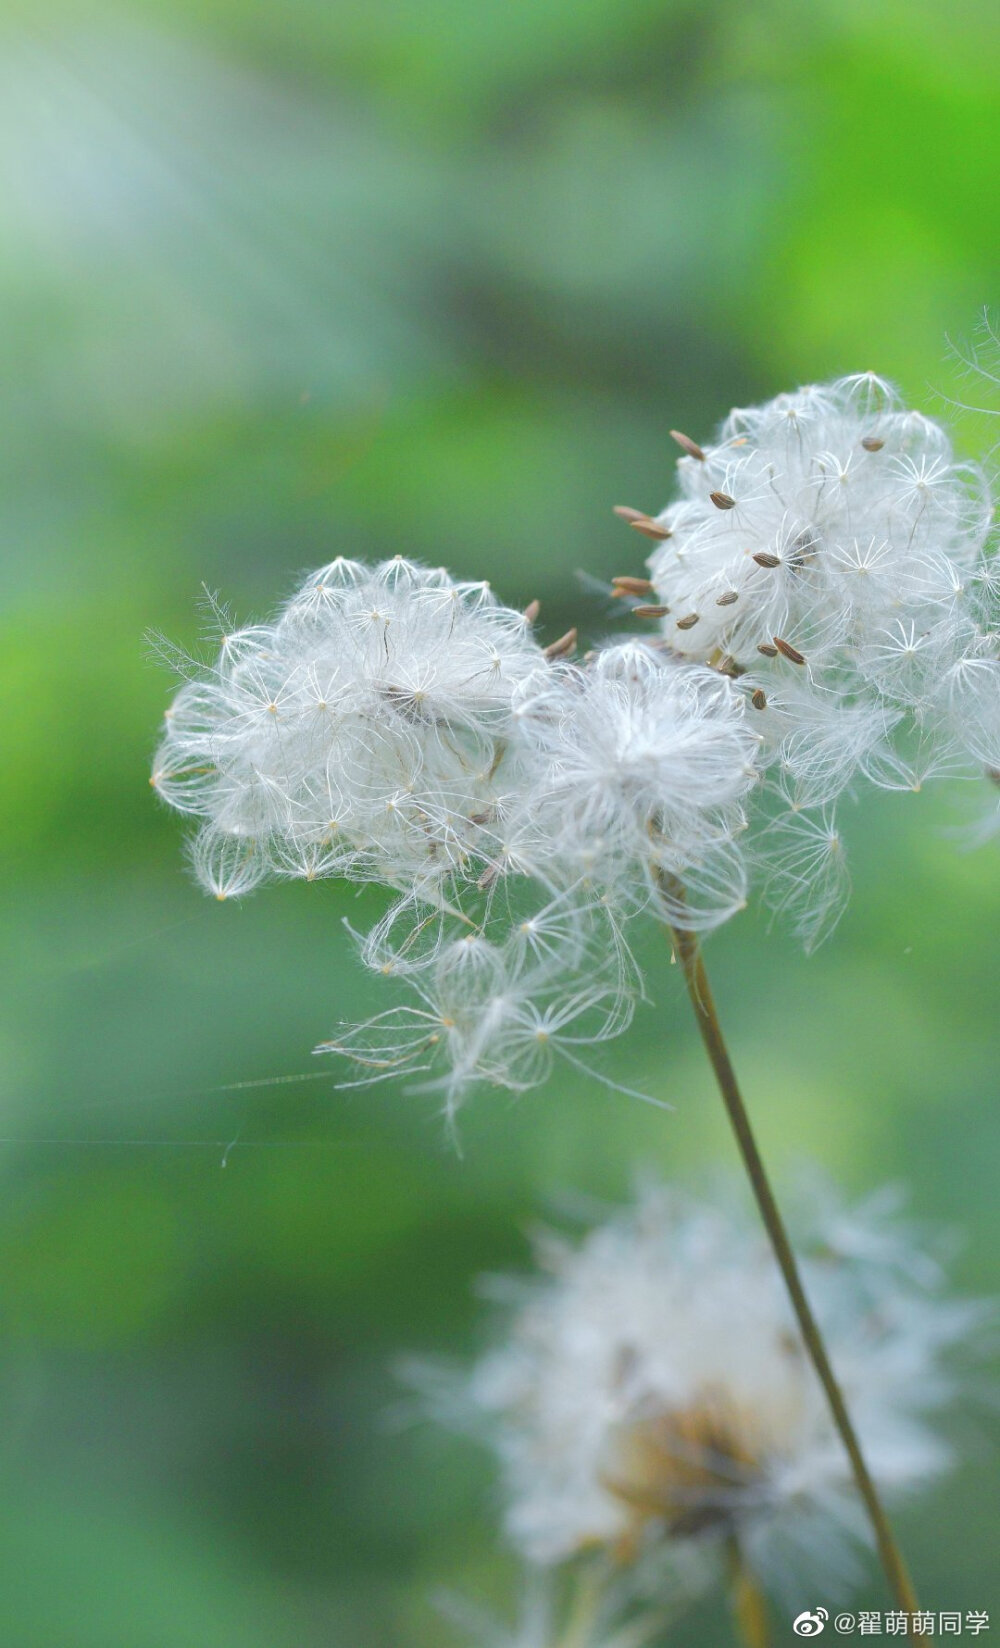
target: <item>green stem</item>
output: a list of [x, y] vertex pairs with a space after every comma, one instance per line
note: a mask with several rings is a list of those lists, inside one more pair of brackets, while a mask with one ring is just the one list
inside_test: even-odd
[[559, 1637], [557, 1648], [587, 1648], [596, 1619], [603, 1591], [601, 1580], [593, 1570], [585, 1569], [578, 1574], [565, 1631]]
[[[794, 1310], [805, 1346], [825, 1393], [833, 1419], [843, 1443], [874, 1531], [880, 1558], [898, 1608], [911, 1616], [919, 1609], [911, 1580], [863, 1454], [855, 1429], [802, 1283], [800, 1273], [751, 1125], [726, 1045], [696, 935], [687, 930], [671, 927], [675, 953], [681, 966], [696, 1019], [762, 1217]], [[926, 1637], [911, 1629], [910, 1641], [925, 1644]]]
[[727, 1546], [732, 1609], [740, 1636], [747, 1648], [771, 1648], [771, 1636], [765, 1599], [762, 1590], [747, 1564], [738, 1541], [734, 1537]]

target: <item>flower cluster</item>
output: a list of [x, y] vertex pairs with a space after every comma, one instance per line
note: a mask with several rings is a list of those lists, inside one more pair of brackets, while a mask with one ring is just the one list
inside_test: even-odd
[[265, 878], [338, 876], [383, 882], [399, 894], [386, 915], [358, 944], [370, 969], [403, 982], [411, 998], [323, 1045], [355, 1059], [365, 1081], [424, 1071], [451, 1113], [477, 1081], [520, 1091], [545, 1079], [557, 1054], [579, 1066], [582, 1049], [617, 1035], [629, 1024], [640, 983], [622, 927], [628, 915], [653, 898], [674, 923], [708, 928], [745, 900], [746, 876], [737, 838], [745, 827], [744, 801], [756, 780], [760, 738], [730, 681], [702, 666], [679, 666], [639, 641], [607, 647], [583, 665], [548, 658], [531, 635], [530, 618], [500, 605], [490, 591], [398, 559], [372, 569], [341, 560], [313, 575], [272, 623], [225, 635], [215, 664], [186, 683], [170, 707], [152, 781], [164, 800], [202, 820], [191, 851], [199, 878], [219, 899], [244, 894]]
[[[677, 1591], [718, 1578], [718, 1564], [736, 1544], [751, 1570], [779, 1589], [810, 1574], [828, 1585], [831, 1573], [850, 1566], [850, 1546], [867, 1532], [851, 1490], [850, 1468], [814, 1372], [807, 1361], [767, 1243], [740, 1204], [690, 1200], [674, 1190], [647, 1185], [636, 1204], [574, 1242], [547, 1234], [539, 1244], [543, 1277], [503, 1288], [515, 1304], [499, 1347], [484, 1357], [439, 1406], [489, 1443], [503, 1470], [507, 1534], [528, 1562], [550, 1569], [584, 1552], [605, 1552], [618, 1569], [653, 1572], [659, 1596], [673, 1567]], [[804, 1185], [803, 1274], [874, 1474], [890, 1495], [914, 1489], [948, 1466], [951, 1452], [927, 1420], [954, 1391], [946, 1354], [976, 1323], [982, 1307], [941, 1297], [938, 1267], [915, 1250], [886, 1193], [847, 1211], [824, 1183]]]
[[579, 662], [571, 657], [574, 632], [545, 651], [531, 633], [535, 611], [505, 608], [484, 583], [465, 583], [398, 557], [373, 567], [341, 559], [311, 575], [272, 622], [226, 633], [213, 666], [194, 670], [169, 710], [152, 782], [165, 801], [200, 820], [191, 852], [198, 879], [220, 899], [241, 895], [269, 877], [337, 877], [383, 883], [397, 895], [390, 911], [359, 944], [366, 964], [409, 989], [410, 998], [324, 1044], [357, 1060], [366, 1081], [421, 1070], [453, 1109], [477, 1081], [518, 1091], [545, 1078], [556, 1054], [571, 1060], [627, 1027], [641, 986], [626, 936], [627, 920], [646, 907], [675, 928], [710, 929], [742, 907], [755, 868], [774, 907], [790, 911], [808, 947], [825, 934], [843, 906], [848, 876], [834, 804], [859, 775], [883, 787], [916, 787], [935, 770], [1000, 773], [1000, 633], [986, 544], [991, 509], [981, 475], [956, 461], [943, 429], [900, 404], [884, 382], [864, 374], [733, 413], [705, 451], [681, 436], [680, 499], [655, 519], [622, 511], [657, 543], [648, 580], [619, 578], [617, 594], [656, 594], [636, 615], [663, 621], [659, 637], [602, 645]]
[[[538, 603], [518, 613], [489, 590], [397, 556], [374, 567], [340, 558], [312, 575], [269, 623], [225, 630], [212, 665], [193, 666], [169, 710], [151, 781], [163, 800], [198, 821], [190, 852], [199, 881], [220, 899], [243, 895], [268, 878], [340, 878], [385, 886], [391, 899], [368, 931], [354, 934], [363, 965], [408, 994], [319, 1048], [351, 1058], [364, 1082], [418, 1075], [450, 1117], [477, 1083], [519, 1092], [545, 1081], [557, 1057], [590, 1074], [587, 1051], [626, 1030], [643, 990], [628, 925], [644, 909], [671, 928], [695, 1003], [709, 1017], [690, 933], [713, 929], [745, 904], [752, 872], [762, 866], [771, 903], [792, 912], [807, 945], [826, 932], [844, 900], [847, 875], [834, 806], [856, 780], [914, 790], [937, 771], [1000, 773], [1000, 625], [987, 546], [991, 511], [983, 476], [956, 460], [945, 433], [869, 373], [732, 413], [709, 449], [679, 435], [681, 499], [657, 517], [619, 510], [656, 544], [647, 579], [620, 577], [612, 587], [661, 630], [575, 656], [575, 630], [544, 651], [532, 633]], [[576, 1241], [548, 1235], [538, 1244], [543, 1277], [504, 1290], [511, 1308], [505, 1340], [463, 1377], [421, 1379], [446, 1416], [486, 1440], [502, 1467], [508, 1537], [540, 1581], [514, 1634], [476, 1615], [474, 1637], [497, 1648], [550, 1648], [565, 1580], [586, 1570], [561, 1642], [583, 1648], [640, 1648], [728, 1566], [737, 1612], [764, 1608], [756, 1581], [781, 1589], [845, 1572], [868, 1529], [853, 1489], [842, 1413], [831, 1418], [806, 1311], [808, 1355], [764, 1236], [731, 1197], [704, 1203], [649, 1185], [634, 1205]], [[937, 1268], [919, 1257], [885, 1195], [849, 1212], [817, 1182], [803, 1190], [802, 1273], [873, 1476], [890, 1495], [915, 1489], [951, 1463], [932, 1419], [953, 1391], [947, 1355], [980, 1319], [980, 1306], [942, 1298]]]
[[681, 497], [654, 519], [638, 519], [659, 543], [649, 563], [666, 643], [675, 656], [707, 663], [736, 677], [759, 714], [783, 824], [769, 846], [778, 902], [796, 905], [804, 938], [815, 941], [836, 914], [844, 876], [832, 805], [857, 775], [886, 788], [916, 788], [937, 772], [996, 770], [1000, 764], [1000, 647], [986, 544], [992, 512], [985, 479], [975, 467], [957, 462], [942, 426], [901, 406], [891, 387], [870, 373], [784, 395], [758, 408], [733, 410], [713, 445], [702, 449], [685, 437], [678, 466]]

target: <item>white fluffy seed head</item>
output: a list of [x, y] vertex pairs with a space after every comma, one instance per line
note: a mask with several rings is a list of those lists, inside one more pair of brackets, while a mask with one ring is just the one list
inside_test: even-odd
[[[745, 878], [737, 838], [744, 825], [743, 803], [757, 780], [760, 735], [750, 723], [743, 700], [724, 677], [706, 668], [676, 665], [639, 642], [602, 648], [585, 667], [570, 665], [535, 672], [522, 682], [514, 696], [514, 714], [535, 780], [529, 801], [533, 839], [523, 850], [539, 873], [583, 878], [627, 908], [654, 897], [671, 905], [671, 917], [686, 926], [708, 927], [726, 918], [745, 901]], [[683, 902], [669, 887], [683, 881], [687, 892]]]
[[819, 666], [916, 607], [946, 634], [956, 602], [974, 574], [989, 527], [990, 507], [985, 481], [978, 471], [956, 461], [945, 431], [931, 420], [900, 407], [895, 391], [876, 376], [867, 374], [783, 395], [761, 407], [733, 411], [701, 461], [685, 455], [678, 464], [682, 500], [666, 508], [657, 521], [670, 534], [649, 560], [658, 598], [671, 608], [663, 630], [674, 652], [703, 662], [724, 651], [746, 667], [759, 664], [758, 647], [782, 636]]
[[[844, 1451], [801, 1343], [766, 1242], [744, 1210], [732, 1202], [692, 1202], [673, 1189], [647, 1187], [634, 1209], [595, 1229], [578, 1244], [547, 1237], [539, 1253], [547, 1275], [524, 1288], [501, 1346], [478, 1363], [457, 1400], [460, 1411], [494, 1446], [503, 1469], [508, 1535], [532, 1562], [551, 1567], [586, 1549], [605, 1548], [621, 1563], [642, 1563], [651, 1553], [723, 1547], [736, 1538], [754, 1570], [770, 1582], [834, 1572], [855, 1534], [864, 1538]], [[949, 1463], [949, 1452], [927, 1420], [953, 1392], [945, 1352], [971, 1335], [981, 1317], [980, 1306], [943, 1299], [936, 1267], [914, 1253], [909, 1233], [894, 1224], [888, 1196], [847, 1212], [824, 1186], [809, 1184], [802, 1199], [810, 1212], [800, 1243], [807, 1283], [874, 1473], [889, 1495], [922, 1487]]]
[[[992, 505], [982, 472], [957, 460], [942, 426], [902, 406], [893, 388], [872, 374], [860, 374], [731, 412], [714, 443], [678, 460], [681, 497], [656, 519], [665, 535], [648, 562], [658, 601], [670, 609], [662, 621], [663, 639], [675, 655], [728, 669], [752, 706], [770, 782], [761, 790], [787, 818], [763, 843], [770, 892], [780, 908], [794, 908], [799, 929], [809, 945], [832, 927], [848, 884], [830, 808], [857, 779], [883, 788], [916, 790], [938, 774], [976, 776], [1000, 763], [1000, 676], [996, 580], [987, 551]], [[798, 815], [812, 809], [815, 825], [803, 827]], [[818, 851], [823, 837], [834, 843], [832, 852]]]
[[411, 998], [361, 1025], [351, 1026], [317, 1050], [347, 1057], [357, 1069], [356, 1085], [402, 1076], [424, 1075], [420, 1090], [440, 1093], [445, 1113], [451, 1118], [472, 1090], [483, 1085], [519, 1092], [542, 1084], [560, 1058], [580, 1071], [588, 1050], [622, 1033], [631, 1021], [639, 986], [635, 966], [612, 908], [579, 887], [514, 912], [506, 902], [494, 921], [487, 914], [483, 926], [459, 925], [447, 911], [432, 921], [422, 918], [417, 940], [408, 913], [395, 910], [361, 942], [363, 958], [378, 972], [401, 979]]
[[151, 782], [168, 803], [204, 821], [192, 856], [201, 881], [218, 896], [236, 895], [267, 876], [312, 878], [333, 874], [432, 884], [481, 853], [488, 823], [502, 806], [510, 772], [508, 753], [511, 693], [543, 659], [524, 616], [500, 605], [486, 584], [455, 582], [443, 569], [427, 569], [399, 557], [373, 567], [341, 559], [311, 575], [271, 623], [226, 635], [214, 665], [181, 688], [169, 711]]

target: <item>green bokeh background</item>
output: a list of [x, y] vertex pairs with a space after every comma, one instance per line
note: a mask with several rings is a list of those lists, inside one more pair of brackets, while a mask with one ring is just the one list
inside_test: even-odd
[[[463, 1117], [460, 1159], [428, 1100], [392, 1086], [344, 1094], [309, 1052], [336, 1024], [380, 1005], [340, 925], [355, 899], [333, 885], [279, 887], [235, 908], [205, 902], [185, 875], [177, 820], [152, 802], [145, 776], [170, 683], [143, 640], [151, 627], [194, 646], [202, 582], [258, 616], [319, 560], [403, 551], [491, 581], [514, 604], [539, 596], [549, 639], [575, 619], [593, 636], [607, 620], [575, 573], [641, 570], [641, 547], [609, 514], [615, 501], [659, 507], [671, 487], [670, 425], [703, 435], [730, 406], [841, 370], [879, 369], [925, 409], [945, 409], [961, 378], [947, 352], [996, 296], [997, 62], [989, 4], [580, 1], [155, 0], [118, 7], [36, 0], [0, 9], [0, 459], [4, 965], [0, 1129], [0, 1644], [13, 1648], [428, 1648], [453, 1641], [432, 1602], [446, 1588], [506, 1607], [516, 1579], [495, 1538], [495, 1492], [485, 1460], [430, 1430], [401, 1423], [393, 1365], [401, 1353], [466, 1354], [483, 1336], [477, 1274], [527, 1264], [526, 1228], [555, 1192], [621, 1197], [638, 1165], [690, 1179], [733, 1154], [664, 944], [643, 939], [653, 1001], [611, 1059], [613, 1074], [676, 1105], [669, 1116], [568, 1075], [518, 1102], [483, 1094]], [[995, 1119], [1000, 895], [995, 852], [968, 852], [947, 831], [972, 813], [971, 796], [881, 797], [848, 810], [856, 894], [837, 936], [810, 961], [752, 911], [711, 941], [710, 965], [766, 1149], [780, 1169], [813, 1155], [858, 1193], [888, 1178], [905, 1182], [916, 1214], [963, 1229], [954, 1275], [964, 1290], [993, 1290], [1000, 1160]], [[955, 1417], [963, 1470], [898, 1518], [927, 1607], [998, 1608], [990, 1407]], [[729, 1626], [714, 1604], [678, 1624], [677, 1644], [716, 1648]], [[963, 417], [957, 439], [974, 451], [986, 427]], [[873, 1570], [860, 1605], [888, 1606]]]

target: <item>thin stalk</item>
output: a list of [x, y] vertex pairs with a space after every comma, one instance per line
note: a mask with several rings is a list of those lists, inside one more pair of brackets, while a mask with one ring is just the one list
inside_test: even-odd
[[746, 1562], [738, 1541], [734, 1538], [729, 1541], [727, 1549], [732, 1609], [740, 1637], [747, 1648], [771, 1648], [771, 1636], [766, 1604], [762, 1590]]
[[557, 1648], [587, 1648], [596, 1619], [603, 1592], [601, 1580], [593, 1570], [585, 1569], [578, 1575], [565, 1630], [559, 1637]]
[[[809, 1356], [825, 1392], [833, 1420], [843, 1442], [874, 1531], [879, 1555], [898, 1608], [912, 1616], [919, 1609], [911, 1580], [873, 1480], [801, 1279], [799, 1269], [759, 1151], [726, 1045], [696, 935], [688, 930], [671, 927], [675, 953], [681, 966], [696, 1020], [764, 1223], [774, 1251]], [[910, 1639], [924, 1645], [927, 1637], [911, 1629]]]

